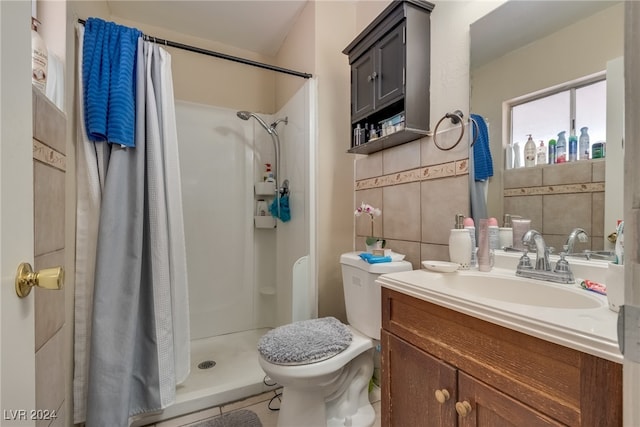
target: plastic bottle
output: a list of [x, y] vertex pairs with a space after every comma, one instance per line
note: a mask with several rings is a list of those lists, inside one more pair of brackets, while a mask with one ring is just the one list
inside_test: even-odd
[[472, 218], [468, 217], [463, 220], [464, 229], [468, 231], [470, 236], [471, 242], [471, 252], [470, 267], [476, 267], [476, 232], [474, 222]]
[[492, 217], [488, 219], [488, 231], [489, 245], [489, 249], [495, 250], [500, 248], [500, 244], [499, 229], [497, 219]]
[[269, 163], [265, 163], [265, 170], [263, 174], [263, 181], [266, 182], [268, 181], [269, 177], [273, 178], [271, 167], [271, 164]]
[[522, 167], [521, 157], [520, 146], [518, 142], [514, 142], [513, 147], [513, 166], [514, 168], [518, 168]]
[[525, 161], [525, 167], [531, 167], [535, 166], [536, 162], [536, 147], [531, 135], [528, 135], [528, 139], [525, 145], [524, 153]]
[[31, 33], [32, 55], [32, 85], [44, 92], [46, 87], [46, 83], [48, 62], [48, 50], [44, 41], [37, 31], [37, 28], [40, 23], [37, 19], [32, 17], [31, 20]]
[[478, 270], [483, 272], [487, 272], [491, 270], [492, 266], [492, 256], [493, 250], [490, 249], [489, 236], [489, 220], [485, 219], [480, 219], [478, 241], [477, 262], [478, 260]]
[[561, 131], [563, 132], [558, 133], [558, 137], [556, 145], [556, 163], [565, 163], [567, 160], [567, 149], [565, 135], [566, 131]]
[[513, 164], [513, 146], [510, 144], [508, 144], [505, 149], [505, 169], [511, 169], [514, 167]]
[[449, 253], [450, 261], [458, 264], [459, 265], [458, 269], [467, 270], [470, 268], [472, 246], [471, 241], [470, 234], [467, 230], [463, 228], [463, 222], [464, 216], [461, 214], [457, 214], [454, 228], [450, 230], [449, 243]]
[[539, 165], [546, 165], [547, 163], [547, 151], [543, 141], [541, 139], [537, 152], [536, 164]]
[[589, 151], [590, 141], [588, 131], [588, 127], [581, 127], [581, 134], [579, 138], [579, 160], [589, 160]]
[[357, 125], [353, 132], [354, 132], [353, 139], [353, 146], [358, 146], [362, 143], [361, 136], [361, 130], [360, 124], [357, 124]]
[[555, 164], [556, 162], [556, 140], [554, 139], [550, 139], [548, 145], [548, 164]]
[[577, 158], [578, 141], [576, 135], [575, 135], [572, 130], [572, 134], [569, 137], [569, 159], [567, 159], [571, 162], [577, 161], [578, 157]]

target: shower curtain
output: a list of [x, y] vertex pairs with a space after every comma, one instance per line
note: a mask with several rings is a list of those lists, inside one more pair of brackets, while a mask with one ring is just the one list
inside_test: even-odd
[[175, 386], [185, 380], [189, 372], [189, 320], [185, 245], [170, 55], [162, 48], [138, 38], [135, 62], [135, 148], [102, 142], [90, 142], [85, 125], [82, 71], [85, 27], [77, 25], [79, 51], [78, 70], [77, 203], [74, 368], [74, 423], [86, 422], [88, 426], [127, 426], [133, 416], [163, 409], [175, 401]]

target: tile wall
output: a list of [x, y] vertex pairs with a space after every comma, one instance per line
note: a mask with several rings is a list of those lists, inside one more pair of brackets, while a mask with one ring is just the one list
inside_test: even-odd
[[[38, 270], [65, 265], [65, 184], [66, 162], [66, 116], [49, 101], [41, 92], [33, 88], [33, 162], [34, 186], [34, 270]], [[65, 386], [67, 378], [66, 366], [70, 356], [65, 338], [65, 287], [60, 290], [48, 290], [35, 288], [27, 298], [35, 298], [36, 401], [36, 409], [55, 415], [54, 419], [38, 419], [35, 426], [62, 426], [68, 424], [64, 413], [65, 393]]]
[[[453, 226], [455, 214], [469, 215], [469, 177], [468, 170], [469, 144], [466, 135], [456, 147], [446, 151], [436, 148], [432, 137], [428, 137], [358, 158], [355, 169], [355, 208], [364, 202], [382, 209], [382, 216], [374, 218], [373, 235], [386, 239], [388, 248], [406, 255], [406, 259], [412, 263], [414, 269], [420, 268], [421, 259], [448, 260], [448, 245], [449, 231]], [[371, 234], [371, 224], [367, 216], [356, 217], [355, 234], [356, 251], [365, 249], [365, 238]], [[460, 126], [437, 133], [437, 144], [444, 148], [453, 147], [460, 135]]]
[[503, 175], [504, 185], [504, 212], [532, 219], [531, 227], [542, 233], [546, 244], [555, 248], [556, 253], [561, 250], [571, 230], [576, 227], [583, 228], [589, 236], [589, 241], [585, 243], [576, 242], [574, 253], [586, 249], [600, 250], [604, 249], [604, 239], [613, 229], [605, 231], [604, 220], [605, 158], [558, 165], [549, 165], [538, 167], [506, 170]]

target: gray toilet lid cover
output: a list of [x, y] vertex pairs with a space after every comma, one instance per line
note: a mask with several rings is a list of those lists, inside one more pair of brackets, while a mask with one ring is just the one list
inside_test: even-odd
[[273, 329], [260, 338], [258, 345], [258, 350], [263, 357], [271, 363], [285, 365], [299, 365], [315, 363], [332, 357], [346, 349], [352, 342], [352, 334], [349, 328], [334, 317], [325, 317], [317, 319], [304, 320], [281, 326]]

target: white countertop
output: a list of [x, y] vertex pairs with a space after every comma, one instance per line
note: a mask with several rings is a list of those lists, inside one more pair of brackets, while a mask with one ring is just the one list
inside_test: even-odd
[[[593, 308], [562, 308], [512, 303], [483, 297], [481, 292], [471, 293], [449, 287], [442, 284], [443, 275], [478, 275], [487, 274], [517, 280], [514, 269], [495, 268], [489, 273], [481, 273], [476, 270], [441, 273], [424, 270], [415, 270], [381, 275], [378, 281], [382, 286], [507, 328], [618, 363], [623, 363], [623, 357], [618, 348], [617, 333], [617, 314], [609, 309], [606, 297], [580, 288], [576, 285], [566, 285], [527, 279], [541, 284], [541, 292], [549, 285], [581, 293], [586, 293], [596, 301]], [[581, 283], [577, 277], [576, 283]]]

